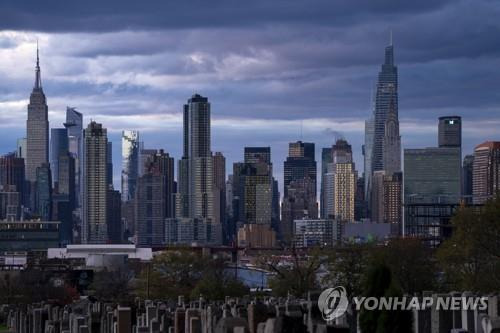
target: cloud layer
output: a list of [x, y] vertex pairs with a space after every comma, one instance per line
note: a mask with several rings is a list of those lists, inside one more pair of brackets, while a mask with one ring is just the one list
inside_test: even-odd
[[228, 173], [232, 162], [242, 159], [244, 146], [271, 145], [276, 174], [281, 177], [288, 142], [300, 139], [316, 142], [319, 160], [319, 149], [332, 144], [336, 133], [340, 133], [352, 143], [358, 169], [362, 171], [361, 149], [364, 121], [371, 113], [370, 97], [389, 37], [389, 31], [393, 30], [396, 59], [400, 75], [400, 111], [401, 131], [405, 148], [436, 145], [437, 120], [438, 116], [455, 114], [464, 117], [464, 152], [469, 153], [476, 144], [488, 139], [499, 139], [499, 121], [500, 47], [497, 40], [500, 33], [500, 4], [487, 0], [430, 1], [286, 1], [255, 1], [244, 3], [226, 0], [209, 3], [205, 1], [174, 2], [162, 1], [135, 2], [130, 1], [44, 2], [4, 2], [0, 6], [0, 129], [2, 133], [1, 152], [14, 150], [15, 138], [24, 136], [27, 102], [34, 78], [34, 59], [37, 37], [40, 45], [43, 85], [49, 104], [51, 127], [61, 127], [66, 105], [75, 106], [85, 115], [86, 120], [95, 119], [109, 128], [114, 144], [116, 180], [120, 169], [119, 132], [124, 129], [140, 129], [148, 147], [165, 147], [178, 159], [181, 149], [181, 107], [194, 91], [209, 97], [212, 104], [213, 130], [213, 151], [224, 151], [228, 159]]

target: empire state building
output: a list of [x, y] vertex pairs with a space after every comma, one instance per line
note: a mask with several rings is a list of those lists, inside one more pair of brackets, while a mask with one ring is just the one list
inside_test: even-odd
[[26, 172], [26, 180], [33, 184], [36, 180], [36, 169], [45, 163], [48, 163], [49, 151], [49, 133], [48, 108], [45, 95], [42, 88], [39, 61], [39, 57], [38, 46], [37, 48], [36, 73], [35, 83], [30, 97], [30, 101], [28, 107], [27, 130], [27, 149]]

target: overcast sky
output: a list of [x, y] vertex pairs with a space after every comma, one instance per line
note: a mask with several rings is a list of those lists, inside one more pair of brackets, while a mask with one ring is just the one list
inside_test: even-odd
[[0, 8], [0, 153], [15, 150], [16, 138], [25, 136], [26, 107], [33, 84], [37, 38], [40, 46], [43, 87], [48, 100], [50, 127], [62, 127], [66, 105], [73, 106], [85, 115], [85, 123], [93, 119], [107, 127], [114, 147], [115, 185], [119, 184], [121, 165], [120, 131], [124, 129], [138, 129], [147, 148], [164, 148], [177, 159], [181, 154], [182, 105], [195, 92], [208, 97], [212, 107], [212, 151], [222, 151], [227, 158], [229, 174], [234, 161], [243, 159], [243, 146], [271, 146], [275, 173], [281, 184], [283, 163], [289, 142], [299, 140], [315, 142], [319, 162], [320, 148], [333, 145], [336, 136], [343, 135], [352, 145], [360, 175], [363, 169], [361, 148], [364, 138], [364, 121], [372, 112], [371, 94], [391, 31], [394, 37], [395, 57], [399, 72], [399, 112], [403, 148], [434, 146], [437, 140], [437, 117], [445, 115], [458, 115], [463, 117], [464, 153], [470, 153], [474, 146], [486, 140], [500, 140], [500, 2], [486, 0], [420, 1], [356, 0], [292, 1], [288, 0], [220, 1], [51, 1], [2, 1]]

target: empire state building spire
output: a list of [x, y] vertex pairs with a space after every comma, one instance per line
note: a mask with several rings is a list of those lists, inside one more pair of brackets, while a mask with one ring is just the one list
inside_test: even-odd
[[49, 135], [48, 108], [45, 95], [42, 88], [41, 83], [38, 43], [37, 44], [36, 76], [34, 86], [30, 96], [27, 113], [27, 149], [26, 172], [26, 179], [32, 183], [36, 182], [36, 172], [37, 168], [48, 162], [48, 157], [49, 147], [48, 149]]
[[36, 69], [36, 75], [34, 89], [42, 89], [41, 78], [40, 72], [39, 57], [39, 53], [38, 40], [37, 43], [37, 50]]

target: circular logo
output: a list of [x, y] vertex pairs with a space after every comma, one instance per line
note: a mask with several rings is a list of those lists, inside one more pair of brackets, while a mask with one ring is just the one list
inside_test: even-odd
[[330, 321], [343, 315], [347, 309], [348, 305], [347, 293], [344, 287], [341, 286], [333, 288], [329, 288], [323, 291], [320, 295], [318, 301], [318, 306], [322, 314], [324, 320]]

